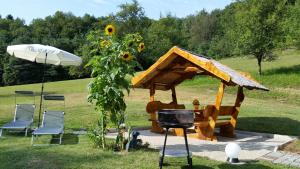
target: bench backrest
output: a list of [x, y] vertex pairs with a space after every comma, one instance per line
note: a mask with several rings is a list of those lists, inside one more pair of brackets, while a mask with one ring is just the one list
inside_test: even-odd
[[[219, 111], [218, 116], [231, 116], [234, 112], [236, 108], [235, 106], [221, 106]], [[205, 117], [206, 116], [211, 116], [212, 114], [215, 110], [215, 105], [207, 105], [204, 110]]]
[[185, 109], [185, 106], [183, 105], [177, 104], [172, 102], [170, 103], [163, 103], [159, 101], [151, 101], [153, 102], [149, 102], [146, 107], [146, 111], [151, 114], [163, 109]]

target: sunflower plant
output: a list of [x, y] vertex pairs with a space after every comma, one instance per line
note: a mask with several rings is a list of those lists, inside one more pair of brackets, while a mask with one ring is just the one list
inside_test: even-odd
[[107, 25], [104, 30], [93, 30], [88, 34], [87, 39], [89, 41], [92, 48], [91, 53], [93, 57], [92, 58], [87, 65], [91, 67], [92, 71], [91, 75], [92, 79], [88, 86], [89, 91], [88, 102], [93, 103], [100, 117], [96, 126], [90, 133], [90, 135], [96, 146], [104, 148], [106, 147], [105, 136], [109, 128], [113, 127], [117, 129], [118, 133], [115, 144], [115, 148], [122, 151], [124, 140], [124, 132], [126, 127], [125, 116], [126, 105], [124, 97], [126, 91], [129, 95], [130, 89], [130, 83], [126, 77], [129, 75], [133, 76], [135, 72], [135, 68], [140, 66], [135, 57], [145, 48], [142, 37], [138, 34], [127, 34], [122, 39], [118, 39], [115, 35], [116, 28], [112, 25]]

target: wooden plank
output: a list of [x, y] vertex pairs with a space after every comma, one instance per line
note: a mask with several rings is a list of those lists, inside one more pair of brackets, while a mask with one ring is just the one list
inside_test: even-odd
[[197, 67], [191, 66], [189, 67], [187, 67], [183, 70], [186, 72], [191, 72], [200, 73], [204, 71], [202, 71]]
[[184, 77], [184, 74], [180, 74], [175, 72], [163, 72], [165, 73], [160, 73], [153, 79], [151, 80], [154, 81], [155, 83], [159, 82], [157, 83], [165, 83], [170, 85], [171, 84], [177, 79]]
[[182, 104], [177, 104], [172, 102], [170, 103], [163, 103], [159, 101], [154, 101], [152, 102], [148, 102], [147, 106], [146, 107], [146, 111], [151, 114], [163, 109], [185, 109], [185, 106]]
[[184, 132], [182, 128], [174, 128], [174, 134], [177, 136], [184, 136]]
[[228, 120], [217, 120], [216, 123], [216, 127], [223, 126], [221, 125], [226, 125], [230, 124], [230, 121]]
[[235, 106], [221, 106], [220, 109], [218, 116], [229, 116], [230, 115], [231, 116], [235, 108]]
[[[163, 89], [169, 90], [174, 80], [175, 81], [177, 79], [182, 77], [183, 75], [177, 72], [168, 71], [164, 70], [156, 72], [156, 75], [151, 79], [153, 80], [143, 83], [143, 88], [150, 88], [150, 86], [152, 82], [157, 83], [163, 83], [168, 84], [169, 87], [164, 87]], [[155, 86], [155, 89], [159, 90], [160, 88], [161, 90], [161, 87], [157, 88], [159, 86]]]
[[190, 72], [190, 73], [183, 74], [185, 75], [181, 77], [172, 82], [172, 85], [176, 86], [177, 85], [181, 83], [183, 81], [188, 79], [192, 79], [196, 74], [194, 72]]
[[220, 134], [221, 136], [230, 137], [235, 137], [234, 131], [236, 127], [237, 119], [241, 104], [244, 99], [243, 89], [244, 88], [240, 87], [238, 89], [236, 101], [234, 106], [233, 107], [230, 120], [229, 119], [229, 124], [227, 125], [220, 126]]
[[230, 122], [233, 128], [237, 127], [236, 126], [238, 114], [240, 110], [240, 107], [243, 101], [245, 96], [244, 95], [243, 91], [243, 87], [241, 87], [239, 86], [237, 94], [237, 97], [235, 103], [235, 109], [233, 111]]
[[185, 51], [180, 49], [181, 48], [175, 48], [174, 52], [179, 55], [185, 58], [198, 66], [211, 73], [216, 77], [224, 81], [229, 82], [230, 80], [230, 76], [228, 74], [221, 71], [214, 66], [213, 63], [209, 62], [204, 62], [198, 59], [195, 58], [199, 56], [194, 56], [194, 55], [189, 53]]
[[155, 85], [153, 82], [150, 87], [150, 102], [151, 102], [155, 100], [154, 98], [155, 92]]
[[164, 69], [155, 69], [160, 71], [158, 72], [160, 73], [156, 73], [156, 75], [152, 77], [152, 81], [156, 82], [169, 84], [169, 88], [167, 86], [166, 89], [172, 89], [171, 88], [175, 81], [178, 81], [178, 79], [184, 79], [180, 81], [180, 82], [186, 79], [187, 78], [189, 78], [189, 73], [194, 73], [193, 76], [196, 75], [197, 72], [185, 72], [185, 70], [188, 66], [189, 67], [191, 68], [194, 64], [181, 57], [177, 57], [177, 58], [173, 60], [173, 62], [166, 66], [164, 66]]
[[141, 83], [148, 81], [153, 76], [155, 76], [156, 75], [151, 73], [155, 71], [155, 70], [159, 68], [160, 65], [166, 65], [166, 64], [171, 62], [174, 58], [175, 60], [176, 55], [171, 55], [174, 53], [174, 49], [178, 47], [174, 46], [165, 54], [161, 57], [150, 67], [145, 71], [137, 76], [133, 77], [131, 82], [132, 82], [133, 87], [138, 87], [142, 84]]
[[219, 87], [216, 97], [215, 108], [213, 114], [210, 116], [209, 121], [209, 126], [207, 132], [207, 137], [213, 138], [214, 136], [214, 130], [216, 126], [216, 123], [217, 119], [220, 109], [222, 102], [223, 97], [225, 88], [225, 84], [222, 82]]
[[210, 124], [206, 121], [202, 121], [204, 122], [196, 122], [195, 121], [194, 126], [199, 127], [203, 127], [201, 128], [206, 127]]
[[173, 86], [171, 87], [172, 95], [172, 100], [174, 104], [177, 104], [177, 99], [176, 95], [175, 86]]

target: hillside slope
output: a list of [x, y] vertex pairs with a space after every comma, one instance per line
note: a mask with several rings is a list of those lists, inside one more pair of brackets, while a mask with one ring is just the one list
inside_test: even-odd
[[[238, 124], [238, 128], [244, 130], [267, 132], [295, 135], [299, 135], [300, 127], [300, 51], [290, 50], [281, 53], [279, 58], [272, 62], [263, 62], [263, 71], [264, 75], [260, 76], [257, 75], [257, 69], [256, 60], [252, 58], [244, 58], [240, 57], [221, 60], [221, 62], [235, 69], [249, 72], [260, 82], [272, 90], [269, 92], [245, 90], [246, 98], [243, 104], [239, 118]], [[86, 100], [87, 92], [87, 86], [90, 79], [80, 79], [74, 80], [46, 83], [45, 88], [45, 92], [53, 94], [64, 94], [66, 98], [66, 120], [65, 124], [67, 130], [76, 130], [82, 128], [88, 128], [96, 124], [97, 114], [94, 110], [92, 105], [88, 104]], [[214, 103], [215, 95], [219, 83], [216, 79], [199, 77], [185, 82], [177, 87], [178, 98], [179, 102], [185, 104], [188, 108], [192, 108], [192, 100], [197, 97], [200, 101], [200, 104], [204, 105]], [[128, 106], [127, 110], [128, 114], [127, 118], [131, 125], [138, 126], [149, 126], [148, 115], [145, 111], [145, 107], [149, 99], [149, 91], [142, 89], [136, 89], [131, 92], [130, 96], [126, 98]], [[0, 89], [0, 125], [1, 125], [13, 119], [14, 101], [14, 90], [32, 90], [36, 92], [40, 92], [40, 84], [25, 85], [2, 87]], [[233, 104], [235, 95], [235, 88], [228, 86], [223, 104]], [[171, 98], [170, 92], [162, 92], [158, 91], [156, 98], [165, 102], [169, 102]], [[62, 104], [47, 102], [48, 108], [58, 108], [63, 109]], [[18, 103], [29, 102], [28, 98], [17, 98]], [[39, 104], [39, 97], [36, 95], [36, 103]], [[39, 113], [35, 113], [36, 120]]]

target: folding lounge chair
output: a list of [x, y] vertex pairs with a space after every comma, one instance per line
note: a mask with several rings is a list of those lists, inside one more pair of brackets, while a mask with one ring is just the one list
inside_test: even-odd
[[[59, 135], [59, 144], [63, 143], [62, 142], [62, 137], [64, 133], [64, 111], [59, 111], [45, 110], [43, 114], [42, 123], [40, 127], [35, 130], [32, 134], [32, 137], [31, 144], [34, 145], [34, 140], [36, 136], [43, 135]], [[64, 103], [64, 108], [65, 106], [65, 101], [64, 96], [52, 95], [47, 95], [42, 97], [46, 102], [46, 100], [59, 101], [63, 101]], [[45, 104], [44, 106], [44, 111], [45, 109]]]
[[9, 123], [5, 124], [1, 127], [0, 128], [0, 138], [2, 135], [2, 131], [6, 129], [7, 130], [25, 130], [25, 136], [27, 136], [28, 130], [29, 129], [30, 129], [33, 122], [33, 117], [35, 109], [35, 105], [31, 104], [17, 104], [15, 110], [14, 120]]
[[59, 144], [61, 144], [64, 131], [64, 112], [62, 111], [45, 111], [43, 114], [43, 116], [42, 125], [32, 133], [32, 139], [31, 143], [33, 146], [35, 136], [42, 135], [60, 135], [59, 142]]

